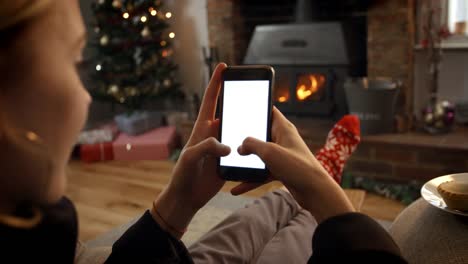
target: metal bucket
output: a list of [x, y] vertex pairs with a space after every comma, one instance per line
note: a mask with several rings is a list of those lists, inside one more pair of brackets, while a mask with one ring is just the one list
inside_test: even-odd
[[356, 115], [360, 118], [361, 130], [361, 134], [365, 135], [386, 133], [390, 133], [394, 132], [394, 124], [395, 106], [398, 94], [401, 86], [401, 82], [390, 79], [379, 78], [379, 79], [356, 78], [354, 79], [348, 79], [344, 85], [350, 113]]

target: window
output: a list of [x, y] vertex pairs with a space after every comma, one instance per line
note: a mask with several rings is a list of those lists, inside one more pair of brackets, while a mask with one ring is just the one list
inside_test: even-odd
[[442, 48], [447, 49], [468, 49], [468, 0], [418, 0], [416, 7], [416, 22], [417, 26], [416, 35], [416, 49], [424, 48], [424, 42], [427, 37], [427, 33], [425, 33], [425, 28], [427, 28], [427, 21], [430, 10], [433, 10], [433, 27], [436, 32], [445, 28], [447, 29], [450, 35], [443, 38], [441, 42]]
[[467, 35], [468, 31], [467, 25], [468, 19], [468, 1], [464, 0], [448, 0], [448, 10], [447, 14], [448, 22], [447, 20], [448, 27], [451, 33], [455, 35]]

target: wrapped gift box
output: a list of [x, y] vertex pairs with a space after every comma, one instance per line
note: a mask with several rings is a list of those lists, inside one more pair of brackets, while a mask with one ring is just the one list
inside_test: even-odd
[[78, 139], [78, 144], [93, 144], [109, 142], [113, 141], [114, 139], [117, 135], [119, 131], [116, 124], [113, 121], [112, 123], [106, 124], [94, 129], [81, 132]]
[[114, 157], [115, 160], [161, 160], [168, 159], [172, 151], [177, 145], [177, 137], [176, 128], [173, 126], [169, 126], [165, 127], [161, 127], [150, 131], [144, 134], [137, 136], [132, 136], [122, 133], [117, 138], [113, 143]]
[[108, 143], [89, 144], [85, 144], [80, 146], [80, 159], [85, 162], [96, 162], [100, 161], [113, 160], [114, 158], [113, 147], [112, 142], [106, 142]]
[[130, 115], [125, 114], [117, 115], [114, 119], [118, 126], [119, 130], [129, 135], [138, 135], [146, 132], [157, 127], [161, 126], [163, 122], [163, 114], [160, 112], [152, 112], [144, 111], [142, 112], [135, 112]]

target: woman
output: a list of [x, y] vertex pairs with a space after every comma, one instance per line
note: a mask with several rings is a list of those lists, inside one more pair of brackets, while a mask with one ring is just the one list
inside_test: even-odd
[[[76, 213], [72, 203], [63, 197], [66, 184], [66, 167], [73, 145], [86, 119], [90, 97], [82, 85], [75, 67], [80, 61], [86, 35], [77, 0], [68, 1], [46, 0], [17, 0], [0, 2], [0, 69], [3, 77], [0, 81], [0, 222], [0, 249], [4, 258], [20, 262], [37, 262], [70, 263], [74, 261], [78, 227]], [[291, 194], [279, 190], [275, 199], [268, 196], [259, 202], [261, 208], [294, 207], [296, 211], [309, 212], [318, 225], [313, 238], [313, 253], [311, 260], [324, 263], [337, 260], [337, 256], [345, 256], [350, 259], [403, 262], [393, 241], [376, 223], [366, 216], [354, 213], [350, 203], [341, 189], [327, 174], [310, 152], [295, 128], [276, 108], [273, 112], [272, 144], [248, 137], [237, 151], [244, 155], [255, 153], [266, 163], [274, 178], [283, 182]], [[232, 229], [223, 231], [218, 227], [189, 252], [180, 240], [193, 215], [220, 190], [224, 182], [216, 173], [215, 158], [229, 154], [232, 150], [215, 140], [220, 122], [214, 119], [216, 103], [220, 87], [221, 72], [227, 65], [219, 64], [205, 93], [200, 112], [191, 136], [174, 170], [171, 181], [146, 213], [114, 244], [107, 263], [189, 262], [207, 260], [206, 254], [230, 255], [222, 252], [213, 252], [213, 235], [218, 241], [234, 239]], [[234, 261], [255, 261], [260, 257], [259, 252], [246, 256], [250, 246], [262, 248], [245, 237], [240, 240], [246, 250], [230, 248], [239, 256]], [[242, 211], [227, 219], [235, 228], [248, 230], [251, 223]], [[240, 194], [257, 186], [244, 183], [232, 189], [233, 194]], [[279, 209], [277, 214], [270, 214], [272, 225], [279, 222], [282, 213]], [[265, 237], [265, 234], [253, 234], [238, 232], [255, 237]], [[313, 237], [309, 237], [303, 242], [307, 245]], [[224, 238], [219, 234], [232, 234]], [[258, 226], [266, 225], [257, 221]], [[267, 206], [267, 200], [273, 201]]]

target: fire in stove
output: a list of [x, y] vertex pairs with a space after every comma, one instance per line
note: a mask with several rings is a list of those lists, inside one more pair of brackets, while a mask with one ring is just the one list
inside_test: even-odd
[[323, 89], [325, 82], [325, 76], [320, 74], [302, 74], [304, 75], [299, 75], [297, 84], [296, 88], [296, 92], [297, 100], [302, 101], [308, 100], [312, 100], [316, 101], [321, 99], [321, 95], [320, 91]]
[[278, 99], [278, 102], [282, 102], [280, 103], [285, 102], [288, 100], [288, 97], [283, 95], [284, 96], [280, 96]]
[[[322, 74], [298, 74], [295, 84], [296, 83], [295, 93], [296, 97], [296, 101], [320, 101], [324, 94], [324, 90], [326, 82], [326, 77]], [[276, 93], [277, 95], [277, 102], [282, 103], [289, 101], [290, 97], [289, 93], [290, 89], [285, 85], [278, 82], [280, 87], [276, 87], [277, 91]]]

